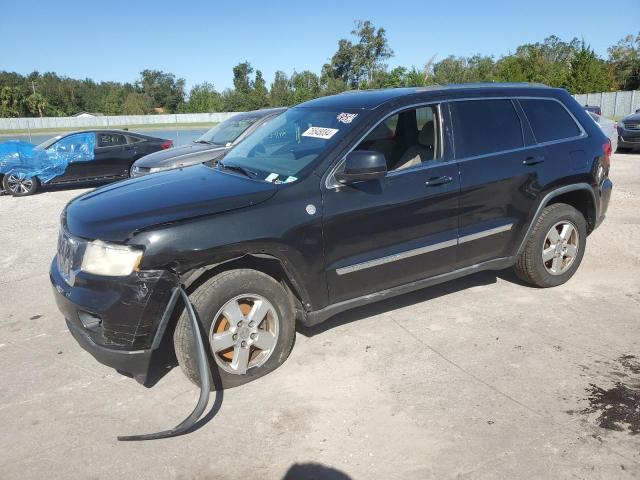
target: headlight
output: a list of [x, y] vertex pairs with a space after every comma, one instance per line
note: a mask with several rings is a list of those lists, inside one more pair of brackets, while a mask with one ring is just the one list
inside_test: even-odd
[[132, 247], [106, 243], [98, 239], [87, 244], [83, 258], [81, 268], [82, 271], [98, 275], [111, 276], [127, 276], [137, 269], [142, 258], [143, 251]]

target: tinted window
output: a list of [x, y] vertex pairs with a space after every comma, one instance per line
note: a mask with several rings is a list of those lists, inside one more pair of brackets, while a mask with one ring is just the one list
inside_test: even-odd
[[468, 101], [451, 102], [452, 119], [454, 128], [456, 157], [461, 158], [503, 151], [524, 146], [521, 123], [511, 100], [470, 100]]
[[101, 133], [97, 135], [98, 137], [98, 147], [108, 147], [127, 144], [124, 135], [105, 133]]
[[544, 142], [574, 137], [580, 135], [580, 130], [573, 119], [562, 104], [558, 102], [550, 100], [526, 99], [519, 100], [533, 130], [534, 136], [538, 142]]

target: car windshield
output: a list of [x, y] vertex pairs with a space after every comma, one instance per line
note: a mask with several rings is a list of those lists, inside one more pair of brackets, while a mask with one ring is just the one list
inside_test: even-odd
[[206, 132], [196, 140], [196, 143], [207, 143], [219, 146], [225, 146], [233, 142], [252, 125], [258, 121], [261, 117], [257, 116], [237, 115], [217, 125]]
[[228, 167], [242, 170], [254, 178], [274, 183], [287, 183], [297, 180], [299, 173], [334, 145], [359, 122], [358, 113], [353, 112], [300, 107], [289, 109], [259, 129], [240, 144], [231, 150], [218, 165], [224, 168]]
[[35, 147], [35, 150], [39, 150], [40, 151], [44, 150], [48, 148], [54, 144], [62, 138], [63, 137], [59, 135], [51, 138], [41, 143]]

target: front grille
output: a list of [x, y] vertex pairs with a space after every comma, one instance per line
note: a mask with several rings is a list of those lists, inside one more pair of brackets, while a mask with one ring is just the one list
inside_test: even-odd
[[625, 121], [624, 123], [623, 121], [624, 128], [628, 130], [640, 130], [640, 121]]
[[75, 275], [79, 266], [79, 264], [82, 252], [83, 242], [80, 240], [72, 237], [63, 230], [61, 229], [58, 236], [57, 259], [57, 266], [59, 271], [63, 278], [69, 285], [73, 285], [75, 280]]

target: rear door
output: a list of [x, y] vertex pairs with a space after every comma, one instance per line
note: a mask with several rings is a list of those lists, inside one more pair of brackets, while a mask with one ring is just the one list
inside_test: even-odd
[[127, 145], [127, 140], [125, 135], [119, 133], [103, 132], [96, 132], [96, 144], [94, 165], [87, 174], [87, 178], [96, 177], [127, 177], [134, 153], [135, 145]]
[[545, 148], [536, 146], [516, 102], [508, 98], [490, 99], [463, 99], [449, 102], [452, 121], [456, 159], [459, 167], [461, 192], [460, 197], [459, 240], [457, 255], [457, 267], [461, 268], [491, 259], [509, 256], [513, 253], [513, 244], [518, 235], [527, 225], [529, 213], [540, 189], [540, 172], [545, 160]]

